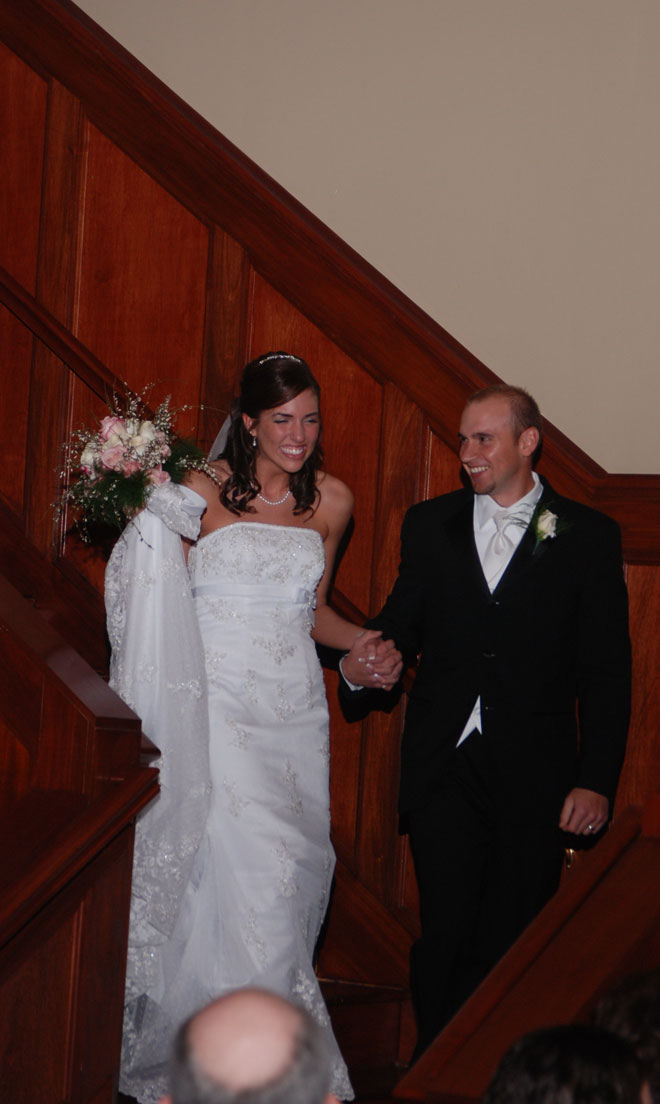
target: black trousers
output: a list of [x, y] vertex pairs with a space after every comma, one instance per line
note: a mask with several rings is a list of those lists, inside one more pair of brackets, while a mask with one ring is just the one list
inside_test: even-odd
[[420, 1055], [557, 889], [566, 840], [556, 824], [560, 809], [549, 811], [545, 824], [535, 809], [526, 819], [524, 812], [524, 794], [509, 793], [491, 757], [487, 740], [476, 729], [455, 751], [453, 760], [431, 802], [409, 814], [409, 831], [420, 897], [422, 934], [411, 951], [411, 989], [418, 1025], [418, 1042], [415, 1058]]

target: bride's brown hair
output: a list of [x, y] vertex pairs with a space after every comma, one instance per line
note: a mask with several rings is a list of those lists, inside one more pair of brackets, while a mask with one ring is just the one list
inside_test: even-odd
[[[252, 511], [250, 504], [261, 489], [256, 473], [256, 459], [252, 435], [245, 429], [242, 414], [257, 420], [263, 411], [273, 409], [290, 401], [306, 390], [311, 389], [320, 400], [320, 388], [307, 363], [301, 358], [282, 351], [266, 353], [247, 364], [242, 375], [239, 395], [232, 404], [231, 420], [226, 443], [221, 457], [227, 461], [232, 473], [224, 482], [220, 492], [220, 500], [225, 507], [235, 514]], [[319, 494], [316, 484], [316, 476], [323, 462], [320, 430], [316, 445], [300, 470], [290, 475], [289, 486], [295, 501], [294, 514], [298, 515], [313, 509]]]

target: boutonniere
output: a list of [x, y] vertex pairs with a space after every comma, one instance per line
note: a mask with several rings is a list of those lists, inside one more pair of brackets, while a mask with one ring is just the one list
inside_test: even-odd
[[536, 554], [546, 540], [555, 538], [570, 527], [571, 523], [563, 520], [549, 508], [552, 504], [542, 506], [539, 502], [530, 521], [530, 526], [535, 538], [535, 543], [532, 551], [532, 555]]

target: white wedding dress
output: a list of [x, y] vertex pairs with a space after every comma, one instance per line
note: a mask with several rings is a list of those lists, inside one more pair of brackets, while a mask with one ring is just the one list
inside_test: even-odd
[[324, 568], [324, 545], [315, 530], [239, 521], [200, 538], [190, 551], [187, 575], [177, 533], [197, 530], [204, 501], [187, 488], [168, 486], [155, 490], [144, 513], [129, 526], [109, 561], [106, 585], [109, 633], [113, 649], [111, 683], [142, 718], [144, 730], [161, 749], [161, 795], [138, 821], [127, 975], [127, 994], [120, 1089], [145, 1104], [155, 1104], [166, 1090], [166, 1062], [173, 1032], [187, 1015], [223, 992], [248, 984], [263, 986], [302, 1004], [326, 1027], [333, 1054], [333, 1093], [346, 1101], [353, 1094], [312, 966], [314, 948], [327, 905], [335, 858], [329, 836], [328, 719], [322, 672], [310, 634], [315, 590]]

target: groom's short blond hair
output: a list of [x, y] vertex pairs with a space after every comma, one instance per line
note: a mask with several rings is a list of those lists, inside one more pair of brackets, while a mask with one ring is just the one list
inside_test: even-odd
[[474, 393], [470, 396], [466, 405], [481, 402], [491, 398], [505, 398], [509, 403], [513, 426], [514, 437], [517, 441], [524, 430], [530, 427], [536, 428], [539, 434], [539, 446], [543, 436], [543, 419], [538, 404], [531, 394], [521, 387], [502, 383], [488, 386]]

